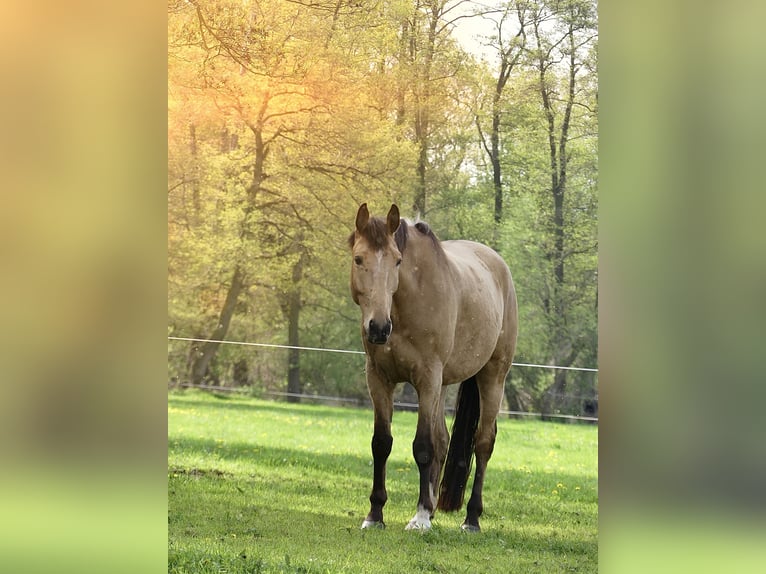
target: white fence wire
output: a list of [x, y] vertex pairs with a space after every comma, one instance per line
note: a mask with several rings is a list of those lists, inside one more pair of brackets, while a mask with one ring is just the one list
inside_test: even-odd
[[[247, 342], [186, 337], [167, 336], [168, 340], [191, 342], [209, 342], [225, 344], [280, 349], [293, 349], [305, 351], [328, 352], [363, 355], [363, 351], [285, 345]], [[366, 402], [360, 399], [296, 393], [269, 391], [263, 391], [262, 394], [273, 396], [286, 397], [341, 403], [349, 403], [362, 405]], [[536, 418], [549, 418], [573, 421], [598, 422], [598, 417], [556, 414], [546, 414], [500, 409], [500, 415]], [[555, 369], [590, 372], [598, 372], [597, 368], [570, 367], [525, 363], [512, 363], [513, 366], [534, 368]], [[249, 392], [245, 389], [207, 385], [194, 385], [186, 383], [181, 383], [175, 386], [227, 392]], [[394, 406], [399, 408], [416, 409], [418, 405], [413, 403], [394, 402]], [[448, 411], [455, 410], [448, 407]]]
[[[184, 337], [168, 336], [169, 340], [185, 341], [192, 342], [207, 342], [223, 344], [285, 349], [291, 349], [307, 351], [332, 352], [336, 353], [357, 354], [364, 355], [364, 351], [297, 346], [247, 342]], [[596, 368], [573, 367], [524, 363], [512, 363], [513, 366], [553, 369], [594, 372], [599, 372]]]

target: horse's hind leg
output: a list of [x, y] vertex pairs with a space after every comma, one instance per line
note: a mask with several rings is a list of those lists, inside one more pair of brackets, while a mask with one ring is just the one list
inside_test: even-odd
[[497, 429], [496, 420], [503, 399], [505, 377], [508, 371], [508, 367], [500, 361], [490, 361], [476, 376], [480, 397], [480, 416], [475, 438], [475, 446], [476, 468], [471, 495], [467, 505], [467, 514], [461, 529], [468, 531], [480, 531], [479, 518], [483, 511], [483, 504], [482, 493], [485, 474], [488, 462], [493, 452]]
[[434, 458], [431, 464], [431, 472], [430, 476], [433, 496], [433, 508], [436, 509], [436, 495], [439, 491], [439, 481], [441, 473], [446, 457], [449, 444], [449, 432], [446, 424], [445, 415], [446, 387], [442, 387], [440, 395], [438, 409], [433, 424], [434, 429], [433, 434], [434, 454]]

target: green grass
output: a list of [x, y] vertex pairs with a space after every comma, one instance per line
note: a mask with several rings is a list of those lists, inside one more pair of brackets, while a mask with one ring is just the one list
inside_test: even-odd
[[519, 572], [597, 572], [597, 427], [500, 419], [495, 450], [486, 475], [481, 533], [472, 535], [459, 531], [464, 513], [437, 513], [430, 533], [403, 530], [415, 511], [418, 479], [410, 448], [416, 423], [416, 413], [395, 412], [393, 423], [394, 444], [387, 468], [388, 502], [384, 510], [386, 530], [360, 530], [360, 526], [368, 510], [372, 475], [371, 440], [372, 414], [369, 410], [268, 402], [252, 398], [219, 396], [189, 390], [168, 395], [168, 572], [243, 573], [282, 573]]

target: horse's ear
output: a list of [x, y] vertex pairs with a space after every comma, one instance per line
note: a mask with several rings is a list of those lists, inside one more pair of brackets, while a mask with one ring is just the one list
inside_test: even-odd
[[369, 219], [369, 213], [366, 202], [359, 207], [356, 217], [356, 229], [359, 233], [366, 227]]
[[398, 207], [393, 203], [387, 215], [387, 227], [390, 234], [394, 234], [399, 227], [400, 223], [400, 216]]

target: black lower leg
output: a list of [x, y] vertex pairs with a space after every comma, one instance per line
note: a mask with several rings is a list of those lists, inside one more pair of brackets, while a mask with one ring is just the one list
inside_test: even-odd
[[429, 436], [424, 433], [423, 435], [417, 435], [413, 443], [413, 455], [418, 466], [420, 479], [420, 490], [418, 506], [429, 511], [432, 516], [434, 507], [432, 497], [432, 484], [431, 475], [432, 463], [434, 459], [434, 449]]
[[483, 512], [483, 504], [482, 493], [484, 477], [484, 471], [486, 467], [486, 462], [483, 464], [477, 460], [477, 466], [470, 498], [467, 505], [466, 512], [467, 510], [464, 526], [476, 530], [480, 529], [479, 523], [479, 519]]
[[390, 434], [374, 433], [372, 440], [372, 450], [374, 465], [372, 491], [369, 498], [371, 505], [367, 520], [371, 522], [383, 522], [383, 514], [382, 510], [387, 500], [387, 493], [385, 485], [386, 462], [391, 451], [393, 439]]

